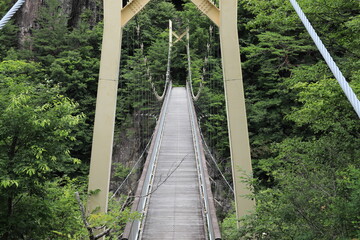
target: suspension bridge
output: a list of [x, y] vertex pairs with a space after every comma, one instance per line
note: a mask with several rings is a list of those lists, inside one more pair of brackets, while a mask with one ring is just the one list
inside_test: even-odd
[[[219, 228], [216, 217], [214, 204], [202, 147], [202, 143], [192, 101], [194, 95], [190, 81], [187, 88], [172, 88], [170, 77], [170, 59], [173, 32], [169, 32], [169, 49], [165, 94], [156, 94], [158, 99], [163, 101], [162, 109], [135, 196], [132, 210], [140, 212], [143, 216], [141, 220], [136, 220], [127, 224], [122, 239], [221, 239]], [[89, 190], [101, 189], [99, 193], [91, 197], [88, 203], [89, 210], [99, 207], [101, 211], [106, 211], [109, 186], [117, 90], [122, 33], [121, 28], [147, 4], [148, 0], [133, 0], [123, 7], [120, 1], [104, 1], [104, 29], [99, 79], [89, 184]], [[237, 1], [220, 1], [220, 9], [209, 1], [196, 1], [192, 2], [219, 27], [222, 53], [224, 82], [226, 97], [230, 143], [234, 179], [239, 179], [244, 172], [238, 171], [239, 165], [248, 175], [252, 174], [242, 78], [239, 54], [232, 54], [239, 51], [237, 31]], [[254, 201], [243, 196], [250, 193], [243, 182], [234, 180], [237, 202], [237, 211], [239, 216], [243, 216], [253, 209]], [[174, 34], [178, 41], [183, 35]], [[169, 31], [173, 31], [170, 23]]]
[[128, 224], [123, 235], [123, 239], [137, 239], [140, 233], [142, 239], [206, 239], [207, 228], [212, 239], [220, 239], [220, 232], [216, 217], [214, 204], [212, 198], [211, 188], [207, 173], [207, 168], [201, 143], [201, 139], [189, 88], [179, 87], [173, 88], [169, 85], [151, 147], [146, 161], [144, 170], [140, 179], [133, 206], [133, 211], [145, 212], [142, 221], [136, 220]]
[[[169, 30], [168, 53], [164, 91], [161, 95], [157, 92], [152, 80], [150, 69], [147, 69], [147, 75], [154, 95], [158, 101], [162, 101], [162, 106], [141, 176], [138, 185], [132, 210], [143, 213], [143, 218], [128, 223], [121, 239], [222, 239], [218, 222], [207, 169], [207, 163], [202, 143], [202, 139], [193, 102], [200, 97], [202, 83], [196, 96], [192, 87], [190, 48], [189, 39], [189, 29], [178, 35], [173, 31], [172, 23], [169, 19]], [[173, 37], [176, 37], [175, 43], [183, 40], [186, 35], [186, 44], [188, 64], [188, 79], [186, 87], [173, 87], [171, 77], [171, 57], [173, 42]]]
[[[136, 192], [132, 210], [142, 213], [142, 218], [128, 223], [121, 239], [221, 239], [207, 167], [200, 130], [193, 102], [199, 98], [199, 94], [194, 94], [191, 81], [190, 52], [188, 30], [179, 36], [172, 32], [172, 26], [170, 21], [169, 30], [169, 50], [164, 93], [160, 95], [153, 89], [157, 99], [163, 102], [161, 110]], [[114, 128], [114, 124], [118, 83], [122, 33], [121, 28], [151, 0], [133, 0], [122, 7], [122, 1], [112, 0], [104, 0], [104, 30], [98, 92], [89, 183], [89, 191], [100, 189], [99, 193], [90, 198], [88, 207], [90, 211], [99, 207], [102, 212], [107, 211]], [[191, 0], [195, 5], [219, 27], [225, 92], [226, 98], [231, 156], [237, 216], [242, 217], [253, 209], [254, 201], [243, 196], [250, 192], [238, 179], [245, 174], [236, 168], [240, 167], [248, 175], [252, 174], [250, 154], [240, 62], [239, 51], [237, 29], [237, 1], [220, 1], [219, 7], [207, 0]], [[187, 48], [189, 76], [186, 87], [173, 87], [170, 76], [171, 68], [170, 60], [173, 34], [180, 41], [187, 34]], [[349, 86], [299, 6], [295, 0], [289, 0], [292, 4], [355, 110], [360, 117], [359, 101]], [[1, 29], [25, 1], [18, 1], [0, 22]]]
[[[129, 222], [126, 226], [121, 239], [221, 239], [207, 168], [206, 160], [204, 155], [203, 144], [193, 103], [200, 97], [201, 85], [198, 92], [194, 94], [192, 84], [191, 64], [189, 40], [189, 29], [182, 34], [178, 35], [172, 32], [172, 25], [170, 20], [169, 29], [169, 39], [168, 60], [164, 92], [161, 96], [153, 89], [157, 99], [163, 101], [163, 105], [136, 193], [132, 211], [142, 212], [142, 219]], [[242, 217], [246, 215], [253, 209], [254, 201], [245, 197], [250, 192], [240, 178], [252, 173], [243, 87], [239, 54], [232, 54], [239, 51], [237, 29], [237, 1], [220, 1], [219, 9], [210, 1], [191, 1], [219, 27], [222, 59], [222, 63], [227, 111], [230, 148], [237, 217]], [[188, 80], [185, 88], [172, 88], [170, 76], [171, 70], [170, 64], [173, 34], [176, 38], [176, 42], [180, 41], [185, 35], [187, 40]], [[298, 5], [294, 0], [290, 1], [321, 52], [355, 110], [360, 117], [359, 102], [339, 70]], [[148, 1], [132, 0], [124, 7], [118, 6], [117, 14], [111, 15], [116, 18], [108, 21], [124, 24], [143, 8]], [[111, 22], [107, 30], [105, 20], [104, 41], [102, 60], [103, 64], [110, 64], [119, 59], [118, 55], [110, 62], [104, 63], [112, 58], [106, 55], [114, 50], [109, 48], [110, 40], [115, 44], [121, 40], [121, 30], [114, 30]], [[99, 185], [99, 166], [95, 162], [104, 151], [96, 148], [100, 142], [93, 147], [92, 170], [90, 174], [90, 189], [105, 189], [104, 195], [107, 191], [108, 180]], [[99, 83], [109, 86], [108, 77], [109, 72], [103, 73], [104, 79], [100, 71], [100, 78]], [[105, 98], [99, 86], [97, 110], [101, 106], [106, 106], [100, 101]], [[94, 144], [101, 139], [109, 139], [110, 135], [94, 138]], [[91, 204], [101, 205], [100, 197], [92, 200]], [[105, 126], [101, 122], [98, 126], [98, 131], [102, 131]], [[96, 121], [102, 121], [104, 112], [100, 108], [100, 118]], [[118, 78], [117, 73], [115, 69], [113, 81]], [[111, 11], [115, 11], [116, 7], [113, 5]], [[113, 129], [109, 129], [109, 134], [113, 133]], [[95, 120], [95, 134], [97, 124]], [[126, 12], [131, 8], [131, 13]]]

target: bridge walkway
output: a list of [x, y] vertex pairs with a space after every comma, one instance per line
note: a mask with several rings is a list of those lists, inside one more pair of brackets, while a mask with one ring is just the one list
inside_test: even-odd
[[150, 240], [159, 239], [170, 240], [222, 240], [216, 214], [210, 183], [197, 120], [189, 88], [179, 87], [172, 88], [171, 82], [168, 88], [161, 112], [141, 175], [131, 211], [136, 211], [142, 214], [142, 218], [128, 222], [122, 236], [122, 240]]
[[155, 174], [152, 186], [152, 192], [149, 201], [147, 212], [145, 217], [143, 231], [141, 239], [145, 240], [156, 239], [187, 239], [192, 240], [201, 239], [205, 239], [205, 226], [200, 195], [198, 174], [193, 141], [187, 98], [185, 88], [178, 87], [172, 89], [167, 112], [165, 119], [163, 134], [156, 165]]

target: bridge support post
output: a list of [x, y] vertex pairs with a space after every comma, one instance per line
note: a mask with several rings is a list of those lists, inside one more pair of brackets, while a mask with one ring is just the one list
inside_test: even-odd
[[252, 193], [247, 188], [246, 183], [242, 182], [242, 178], [252, 175], [252, 170], [250, 149], [246, 113], [242, 74], [241, 67], [239, 44], [237, 26], [237, 0], [220, 0], [220, 26], [219, 24], [223, 72], [225, 95], [227, 115], [231, 158], [235, 197], [237, 217], [240, 218], [248, 214], [254, 207], [254, 201], [243, 196]]
[[122, 1], [116, 0], [104, 0], [104, 27], [101, 56], [98, 89], [96, 105], [95, 118], [91, 158], [88, 192], [96, 191], [97, 193], [91, 195], [88, 201], [87, 211], [89, 213], [96, 209], [102, 212], [107, 212], [109, 185], [112, 157], [113, 139], [114, 133], [115, 115], [118, 85], [119, 69], [121, 50], [122, 31], [121, 26], [121, 19]]

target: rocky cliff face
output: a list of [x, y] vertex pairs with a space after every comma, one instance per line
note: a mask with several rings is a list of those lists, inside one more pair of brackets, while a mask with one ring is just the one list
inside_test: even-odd
[[[60, 2], [61, 8], [64, 14], [68, 16], [68, 25], [67, 27], [71, 28], [75, 27], [78, 23], [81, 16], [85, 9], [89, 9], [90, 15], [90, 21], [94, 26], [96, 22], [101, 20], [102, 5], [102, 1], [98, 0], [54, 0]], [[16, 18], [17, 23], [20, 28], [20, 32], [19, 37], [20, 44], [22, 47], [24, 43], [31, 35], [31, 30], [36, 27], [36, 19], [38, 15], [40, 8], [46, 4], [49, 0], [26, 0], [26, 1], [18, 13]]]
[[73, 27], [77, 25], [80, 19], [81, 14], [87, 9], [91, 14], [89, 19], [91, 24], [94, 25], [98, 22], [101, 21], [102, 13], [102, 0], [60, 0], [62, 1], [64, 6], [68, 6], [69, 12], [68, 10], [69, 16], [68, 27], [72, 28]]
[[35, 27], [34, 24], [36, 18], [38, 14], [39, 9], [43, 1], [44, 0], [27, 0], [22, 7], [17, 15], [17, 22], [19, 26], [20, 30], [19, 37], [20, 45], [23, 46], [24, 42], [30, 37], [31, 29], [31, 28]]

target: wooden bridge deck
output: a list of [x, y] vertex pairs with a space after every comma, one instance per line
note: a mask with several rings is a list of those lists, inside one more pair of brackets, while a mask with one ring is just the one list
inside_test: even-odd
[[195, 156], [186, 92], [186, 88], [173, 88], [165, 121], [165, 125], [163, 135], [156, 167], [152, 191], [145, 220], [141, 239], [145, 240], [156, 239], [168, 239], [187, 240], [206, 239], [200, 194], [197, 167]]

